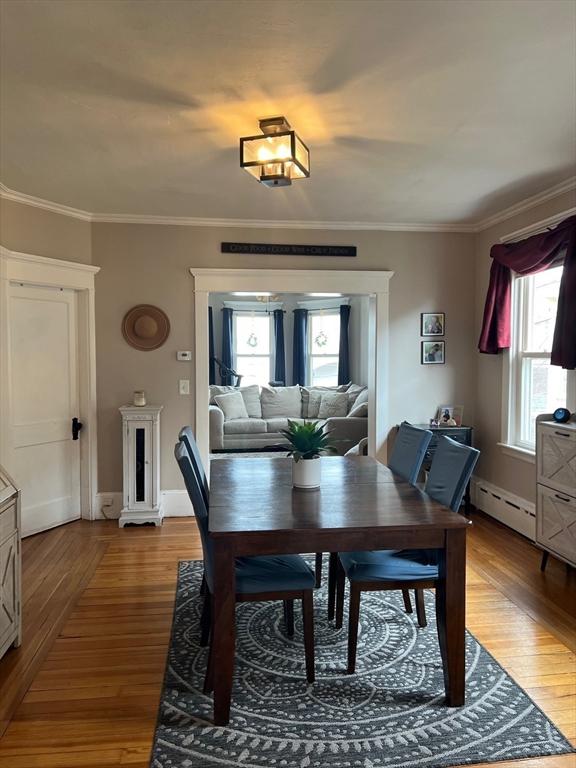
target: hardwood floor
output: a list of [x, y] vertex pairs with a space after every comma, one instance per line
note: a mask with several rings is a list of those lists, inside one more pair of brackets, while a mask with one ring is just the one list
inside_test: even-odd
[[[148, 768], [170, 631], [178, 560], [200, 557], [199, 539], [193, 519], [170, 519], [160, 528], [118, 528], [116, 522], [74, 523], [23, 541], [24, 644], [0, 661], [0, 723], [12, 719], [0, 741], [1, 768], [101, 768], [125, 766]], [[468, 600], [467, 626], [576, 745], [576, 610], [576, 574], [551, 558], [545, 575], [539, 572], [540, 552], [526, 540], [479, 513], [469, 536]], [[509, 768], [576, 768], [575, 755], [501, 763]]]

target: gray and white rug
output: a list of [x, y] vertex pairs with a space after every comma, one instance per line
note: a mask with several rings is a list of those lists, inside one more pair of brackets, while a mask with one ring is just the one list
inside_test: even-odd
[[326, 586], [315, 592], [316, 684], [306, 685], [300, 609], [296, 613], [296, 635], [291, 641], [284, 635], [281, 603], [246, 603], [237, 605], [237, 647], [230, 727], [212, 726], [212, 699], [201, 694], [208, 651], [199, 647], [200, 585], [202, 566], [200, 562], [181, 562], [167, 670], [150, 768], [201, 768], [235, 766], [242, 768], [434, 768], [573, 752], [568, 741], [471, 634], [467, 634], [467, 701], [465, 707], [452, 709], [443, 705], [443, 676], [435, 628], [433, 595], [427, 595], [428, 628], [419, 630], [413, 615], [405, 614], [400, 593], [388, 592], [365, 594], [362, 598], [357, 674], [345, 676], [347, 629], [337, 631], [326, 618]]

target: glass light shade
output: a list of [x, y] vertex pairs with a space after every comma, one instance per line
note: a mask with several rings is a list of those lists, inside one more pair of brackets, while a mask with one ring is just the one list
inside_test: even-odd
[[240, 165], [262, 183], [271, 186], [285, 186], [291, 184], [292, 179], [307, 178], [310, 174], [309, 151], [295, 132], [290, 130], [271, 134], [240, 138]]

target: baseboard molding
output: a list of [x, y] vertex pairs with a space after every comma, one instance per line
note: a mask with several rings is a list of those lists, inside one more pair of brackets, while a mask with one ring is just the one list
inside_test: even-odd
[[472, 502], [476, 508], [491, 516], [531, 540], [535, 542], [536, 533], [535, 504], [496, 486], [480, 478], [473, 478], [471, 485]]
[[184, 490], [163, 490], [161, 494], [163, 514], [164, 517], [185, 517], [194, 516], [194, 511], [187, 492]]
[[93, 519], [95, 520], [110, 519], [119, 519], [123, 503], [123, 494], [120, 492], [100, 492], [96, 494]]
[[[165, 490], [161, 492], [161, 500], [163, 513], [163, 517], [183, 517], [194, 516], [193, 508], [189, 499], [187, 492], [183, 490]], [[123, 494], [120, 492], [101, 492], [96, 495], [96, 500], [93, 519], [97, 520], [106, 519], [119, 519], [123, 503]]]

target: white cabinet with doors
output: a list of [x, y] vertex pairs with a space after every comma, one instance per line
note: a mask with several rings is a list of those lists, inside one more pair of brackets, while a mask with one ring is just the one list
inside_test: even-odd
[[545, 551], [543, 562], [544, 568], [549, 553], [571, 565], [576, 566], [576, 422], [571, 421], [565, 424], [538, 418], [537, 423], [536, 458], [537, 472], [536, 541]]
[[11, 646], [18, 647], [21, 642], [21, 576], [20, 511], [20, 493], [11, 479], [0, 466], [0, 659]]
[[120, 528], [129, 523], [147, 523], [162, 524], [162, 512], [160, 492], [160, 414], [162, 406], [150, 405], [146, 406], [121, 406], [123, 437], [123, 507], [119, 521]]

